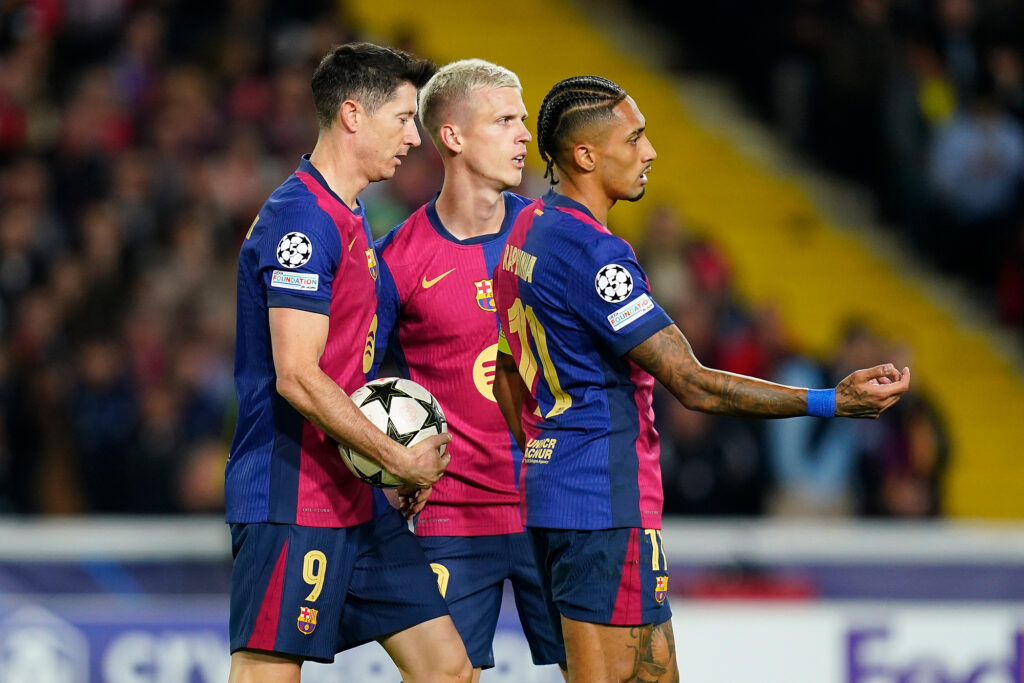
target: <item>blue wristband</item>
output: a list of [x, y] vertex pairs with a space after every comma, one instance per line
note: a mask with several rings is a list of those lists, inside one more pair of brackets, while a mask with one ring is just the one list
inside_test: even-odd
[[834, 389], [818, 390], [809, 389], [807, 395], [807, 414], [810, 416], [830, 418], [835, 416], [836, 400], [836, 390]]

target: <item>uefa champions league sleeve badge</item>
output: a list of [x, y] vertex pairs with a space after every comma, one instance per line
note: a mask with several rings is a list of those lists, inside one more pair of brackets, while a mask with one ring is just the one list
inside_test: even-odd
[[306, 235], [300, 232], [290, 232], [279, 241], [276, 251], [276, 256], [279, 263], [286, 268], [297, 268], [307, 263], [312, 256], [312, 243]]
[[600, 297], [608, 303], [618, 303], [623, 301], [633, 292], [633, 282], [632, 277], [626, 268], [620, 265], [612, 263], [604, 266], [599, 270], [595, 279], [595, 287]]

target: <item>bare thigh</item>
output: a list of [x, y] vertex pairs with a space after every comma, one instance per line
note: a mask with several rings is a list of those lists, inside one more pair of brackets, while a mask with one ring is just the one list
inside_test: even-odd
[[630, 626], [614, 626], [577, 621], [563, 616], [561, 620], [566, 649], [569, 683], [678, 683], [679, 679], [671, 620], [658, 625]]
[[300, 683], [301, 661], [287, 656], [251, 651], [240, 650], [232, 653], [229, 678], [229, 683]]
[[438, 683], [459, 682], [469, 683], [473, 671], [461, 639], [450, 617], [446, 615], [426, 621], [384, 638], [379, 641], [399, 669], [404, 683]]

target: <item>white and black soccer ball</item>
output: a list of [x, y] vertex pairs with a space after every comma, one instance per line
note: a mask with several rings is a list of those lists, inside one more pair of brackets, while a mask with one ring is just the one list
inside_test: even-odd
[[[394, 378], [381, 378], [367, 383], [353, 393], [350, 398], [370, 421], [394, 440], [406, 446], [412, 446], [427, 437], [447, 432], [447, 422], [440, 406], [434, 397], [422, 386], [408, 379]], [[351, 471], [364, 482], [380, 488], [397, 488], [403, 483], [373, 460], [339, 443], [338, 449], [342, 459]]]
[[308, 237], [300, 232], [290, 232], [283, 237], [277, 245], [276, 256], [279, 263], [285, 267], [290, 268], [300, 267], [310, 260], [312, 253], [312, 245]]
[[632, 277], [626, 268], [617, 264], [608, 264], [600, 269], [595, 279], [595, 287], [600, 297], [609, 303], [617, 303], [625, 300], [631, 293], [633, 289], [633, 282]]

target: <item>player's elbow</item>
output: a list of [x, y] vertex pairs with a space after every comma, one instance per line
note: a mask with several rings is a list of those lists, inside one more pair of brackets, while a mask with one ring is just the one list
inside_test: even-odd
[[705, 410], [710, 394], [707, 387], [707, 383], [703, 381], [706, 368], [698, 364], [693, 371], [680, 376], [672, 388], [672, 392], [684, 407], [690, 410], [699, 411]]
[[277, 369], [276, 384], [276, 390], [282, 397], [294, 406], [298, 406], [303, 403], [302, 398], [305, 394], [305, 384], [302, 380], [302, 374], [297, 368], [291, 367], [286, 367]]
[[290, 376], [278, 375], [276, 381], [276, 389], [278, 394], [290, 402], [293, 402], [292, 398], [298, 394], [298, 384], [294, 378]]
[[692, 411], [708, 412], [709, 396], [707, 393], [698, 391], [691, 391], [679, 399], [683, 406]]

